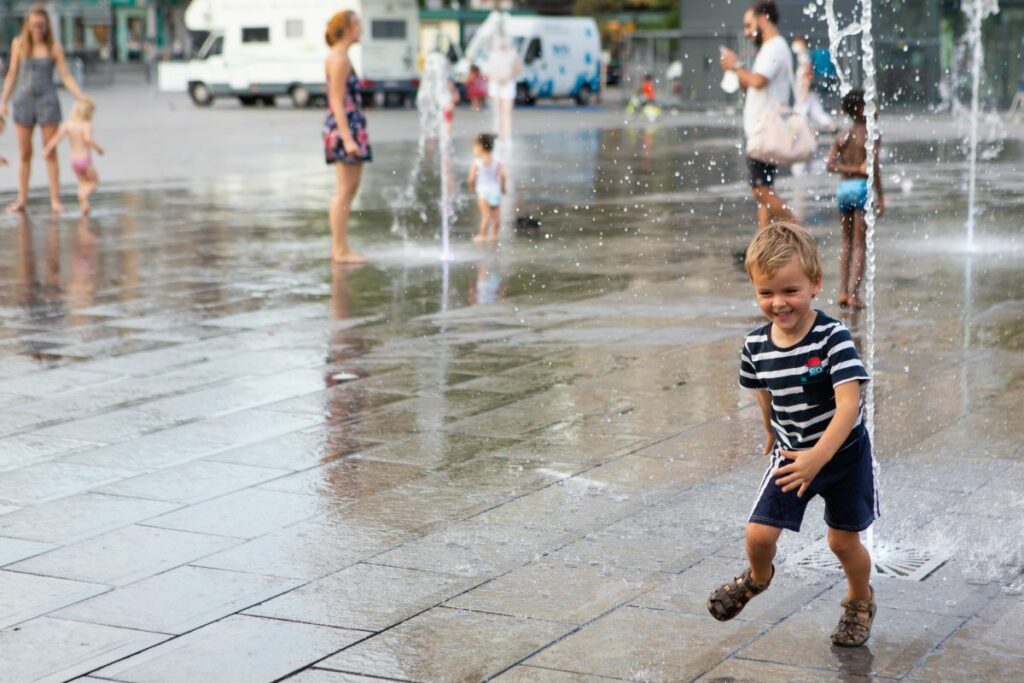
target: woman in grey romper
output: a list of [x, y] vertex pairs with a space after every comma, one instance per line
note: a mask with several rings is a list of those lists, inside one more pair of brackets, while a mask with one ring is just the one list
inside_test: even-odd
[[[31, 8], [26, 16], [21, 33], [12, 41], [10, 65], [0, 99], [0, 116], [7, 117], [13, 90], [13, 114], [20, 152], [19, 187], [17, 200], [8, 206], [8, 211], [21, 211], [26, 207], [32, 155], [32, 134], [35, 126], [40, 125], [44, 147], [57, 132], [61, 119], [61, 109], [53, 79], [54, 68], [58, 72], [65, 87], [78, 98], [89, 99], [80, 89], [68, 69], [63, 48], [54, 40], [48, 13], [42, 5], [36, 5]], [[59, 175], [57, 154], [55, 149], [46, 159], [50, 188], [51, 210], [59, 213], [63, 208], [59, 199]]]

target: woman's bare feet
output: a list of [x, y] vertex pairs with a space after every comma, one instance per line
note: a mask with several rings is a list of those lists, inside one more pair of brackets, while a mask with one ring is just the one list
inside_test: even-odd
[[24, 199], [19, 198], [7, 206], [7, 212], [12, 213], [21, 212], [25, 210], [26, 203]]
[[86, 200], [80, 200], [80, 210], [83, 215], [88, 215], [91, 211], [91, 204]]
[[485, 235], [481, 234], [477, 234], [477, 235], [473, 237], [472, 241], [475, 243], [482, 243], [488, 239]]
[[350, 251], [332, 257], [332, 262], [339, 264], [363, 264], [367, 263], [366, 257], [356, 252]]

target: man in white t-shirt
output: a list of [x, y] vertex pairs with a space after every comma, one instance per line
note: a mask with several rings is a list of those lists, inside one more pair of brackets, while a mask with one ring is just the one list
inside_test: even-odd
[[[734, 51], [723, 48], [721, 52], [721, 67], [727, 71], [734, 71], [746, 95], [743, 116], [744, 131], [746, 136], [750, 135], [761, 114], [775, 105], [789, 106], [792, 92], [792, 57], [788, 43], [778, 31], [779, 11], [772, 0], [760, 0], [746, 10], [743, 17], [744, 35], [759, 48], [753, 66], [750, 70], [741, 67]], [[747, 157], [752, 193], [758, 204], [758, 221], [760, 229], [775, 221], [793, 221], [793, 215], [774, 189], [774, 181], [778, 174], [778, 166]]]

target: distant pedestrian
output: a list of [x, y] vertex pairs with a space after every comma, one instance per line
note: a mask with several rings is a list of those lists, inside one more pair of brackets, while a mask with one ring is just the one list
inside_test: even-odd
[[332, 238], [332, 261], [339, 263], [365, 263], [365, 257], [350, 248], [347, 237], [352, 204], [359, 187], [364, 163], [372, 161], [372, 152], [369, 142], [366, 119], [362, 106], [362, 96], [359, 79], [351, 64], [348, 53], [350, 48], [359, 41], [361, 34], [361, 21], [354, 11], [346, 10], [334, 14], [328, 24], [325, 37], [330, 48], [325, 64], [329, 110], [323, 130], [326, 163], [336, 165], [336, 188], [330, 209], [330, 219]]
[[478, 65], [474, 64], [470, 66], [469, 73], [465, 82], [467, 100], [469, 99], [473, 111], [479, 111], [482, 107], [484, 99], [487, 97], [487, 91], [488, 85], [487, 80], [483, 75]]
[[[27, 200], [32, 158], [32, 134], [36, 125], [40, 125], [44, 147], [56, 134], [62, 118], [60, 104], [53, 80], [54, 69], [59, 74], [64, 85], [76, 98], [84, 100], [90, 99], [78, 86], [68, 68], [63, 48], [54, 38], [48, 13], [44, 5], [34, 5], [28, 10], [21, 32], [11, 43], [11, 61], [0, 98], [0, 116], [7, 117], [13, 92], [13, 117], [17, 133], [20, 155], [18, 198], [7, 207], [10, 212], [25, 210]], [[59, 172], [57, 155], [55, 149], [45, 156], [49, 180], [51, 210], [59, 214], [63, 209], [59, 196]]]
[[[865, 210], [868, 197], [867, 174], [867, 133], [864, 96], [864, 90], [852, 90], [843, 98], [842, 109], [852, 119], [852, 126], [842, 131], [837, 135], [829, 153], [827, 165], [828, 171], [841, 175], [836, 194], [842, 229], [840, 260], [839, 307], [861, 309], [865, 306], [859, 295], [866, 264], [866, 231]], [[880, 140], [876, 140], [874, 147], [874, 170], [875, 210], [878, 216], [884, 215], [885, 204], [881, 180], [879, 156]]]
[[513, 107], [516, 99], [518, 79], [521, 73], [520, 60], [509, 44], [508, 38], [501, 33], [493, 40], [493, 47], [484, 70], [488, 81], [488, 92], [495, 110], [498, 133], [498, 138], [509, 144], [511, 137], [511, 123]]
[[468, 183], [471, 194], [475, 194], [480, 212], [480, 226], [478, 234], [474, 238], [474, 242], [496, 241], [499, 235], [500, 221], [500, 208], [502, 197], [506, 192], [507, 180], [503, 165], [494, 157], [495, 135], [483, 133], [476, 138], [473, 148], [475, 159], [470, 169]]
[[803, 115], [817, 127], [835, 132], [837, 127], [828, 113], [824, 110], [820, 98], [813, 88], [814, 70], [811, 54], [806, 39], [801, 36], [797, 36], [791, 40], [791, 47], [797, 62], [795, 77], [794, 98], [794, 110]]
[[[741, 87], [746, 93], [743, 118], [744, 132], [749, 139], [759, 119], [777, 105], [783, 107], [788, 106], [792, 91], [792, 57], [788, 44], [778, 31], [779, 13], [775, 3], [770, 0], [759, 0], [746, 10], [743, 17], [744, 35], [759, 49], [753, 66], [750, 70], [741, 67], [735, 51], [722, 47], [720, 63], [723, 70], [735, 72]], [[747, 156], [747, 163], [753, 196], [757, 203], [759, 228], [764, 229], [771, 221], [793, 221], [792, 213], [775, 191], [774, 186], [779, 170], [777, 165]]]
[[89, 198], [98, 186], [99, 178], [92, 160], [92, 150], [103, 156], [106, 151], [94, 140], [92, 119], [95, 111], [94, 102], [87, 100], [77, 100], [73, 106], [70, 119], [61, 125], [44, 150], [44, 155], [50, 154], [64, 137], [68, 138], [71, 149], [70, 165], [78, 180], [78, 198], [82, 214], [87, 215], [91, 209]]

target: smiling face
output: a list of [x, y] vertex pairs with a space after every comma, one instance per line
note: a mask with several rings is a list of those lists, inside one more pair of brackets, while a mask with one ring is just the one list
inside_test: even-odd
[[751, 270], [751, 278], [757, 298], [758, 305], [764, 315], [773, 324], [773, 334], [776, 330], [782, 334], [783, 341], [796, 343], [810, 330], [816, 315], [812, 307], [813, 299], [821, 291], [821, 278], [812, 281], [805, 272], [798, 257], [794, 255], [771, 276], [755, 266]]

